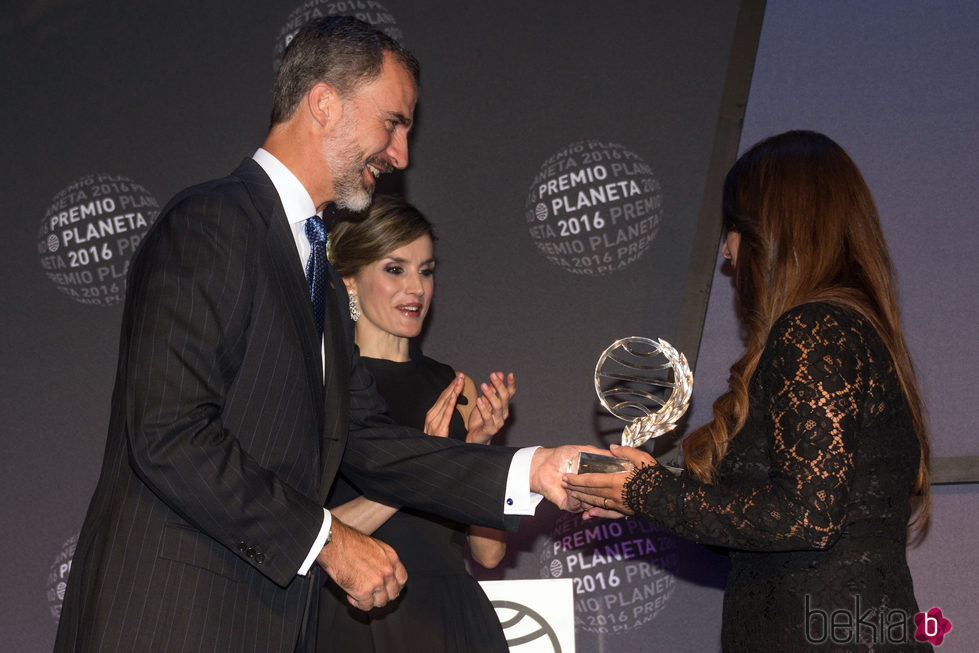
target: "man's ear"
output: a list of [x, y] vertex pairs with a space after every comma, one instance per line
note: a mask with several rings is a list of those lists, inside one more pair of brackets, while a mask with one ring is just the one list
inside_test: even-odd
[[311, 117], [317, 124], [326, 129], [330, 129], [342, 115], [342, 103], [334, 88], [325, 82], [319, 82], [311, 88], [306, 97], [306, 104]]

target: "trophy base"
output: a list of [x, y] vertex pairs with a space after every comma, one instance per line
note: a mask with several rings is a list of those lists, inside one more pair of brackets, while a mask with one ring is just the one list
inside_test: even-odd
[[569, 473], [579, 474], [592, 473], [616, 473], [632, 471], [634, 466], [630, 461], [624, 458], [607, 456], [585, 452], [579, 452], [578, 455], [572, 458], [568, 461], [566, 471]]

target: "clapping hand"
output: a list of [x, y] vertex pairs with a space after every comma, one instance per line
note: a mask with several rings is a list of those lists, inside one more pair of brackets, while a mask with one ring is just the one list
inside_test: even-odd
[[[516, 392], [515, 377], [513, 373], [493, 372], [490, 376], [490, 383], [481, 383], [482, 396], [477, 397], [466, 417], [468, 430], [466, 442], [471, 443], [487, 444], [504, 424], [509, 415], [509, 403]], [[458, 373], [452, 382], [446, 387], [426, 414], [424, 432], [432, 436], [447, 437], [449, 432], [449, 426], [457, 405], [459, 396], [463, 394], [475, 395], [474, 384], [462, 373]], [[468, 394], [465, 389], [467, 380], [470, 387]]]
[[447, 437], [449, 433], [449, 426], [454, 413], [459, 395], [463, 392], [465, 377], [464, 373], [458, 373], [452, 381], [439, 396], [434, 404], [427, 412], [423, 430], [426, 434], [439, 437]]
[[466, 441], [472, 443], [488, 443], [504, 424], [509, 415], [509, 403], [516, 392], [515, 376], [512, 372], [504, 376], [503, 372], [498, 371], [490, 374], [490, 380], [492, 386], [484, 382], [480, 387], [483, 394], [476, 399], [476, 405], [470, 413], [468, 423], [469, 428]]

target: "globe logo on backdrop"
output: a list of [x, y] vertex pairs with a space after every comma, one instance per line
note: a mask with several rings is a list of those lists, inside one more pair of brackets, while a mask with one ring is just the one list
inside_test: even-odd
[[575, 630], [600, 634], [619, 634], [640, 628], [653, 621], [665, 607], [676, 589], [676, 572], [679, 567], [679, 553], [675, 538], [666, 531], [643, 520], [583, 520], [580, 515], [562, 513], [555, 523], [550, 540], [541, 551], [539, 559], [540, 578], [571, 578], [573, 582]]
[[56, 622], [60, 619], [61, 612], [67, 581], [78, 540], [77, 533], [65, 541], [49, 568], [46, 586], [46, 597], [49, 610]]
[[284, 52], [299, 28], [311, 19], [333, 15], [348, 15], [368, 23], [400, 43], [403, 43], [403, 34], [392, 15], [379, 0], [308, 0], [293, 9], [275, 41], [273, 56], [273, 73], [278, 73]]
[[153, 195], [142, 185], [125, 176], [106, 174], [90, 174], [72, 183], [55, 194], [40, 225], [37, 243], [37, 253], [45, 274], [60, 292], [83, 304], [105, 306], [122, 302], [125, 297], [125, 284], [129, 261], [138, 244], [159, 212], [159, 204]]
[[525, 214], [529, 232], [537, 247], [549, 261], [573, 274], [598, 276], [618, 271], [638, 260], [654, 240], [662, 217], [662, 188], [650, 166], [637, 155], [619, 144], [589, 140], [573, 143], [544, 161], [528, 193]]

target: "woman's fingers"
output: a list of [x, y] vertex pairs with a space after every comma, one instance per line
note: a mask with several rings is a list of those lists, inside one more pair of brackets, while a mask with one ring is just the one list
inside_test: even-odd
[[444, 389], [431, 408], [427, 411], [424, 430], [427, 434], [447, 438], [449, 426], [465, 376], [460, 374]]
[[631, 447], [623, 446], [612, 444], [609, 451], [615, 456], [625, 458], [634, 464], [637, 468], [644, 465], [654, 465], [659, 463], [649, 454], [641, 450]]
[[[587, 509], [593, 516], [612, 516], [593, 511], [614, 512], [627, 515], [632, 513], [622, 500], [624, 485], [631, 475], [627, 472], [609, 473], [567, 474], [563, 476], [562, 483], [568, 494], [584, 504], [591, 507]], [[638, 467], [646, 454], [632, 450], [623, 453], [625, 446], [611, 449], [613, 453], [629, 459]], [[634, 456], [631, 452], [637, 452], [640, 456]]]

